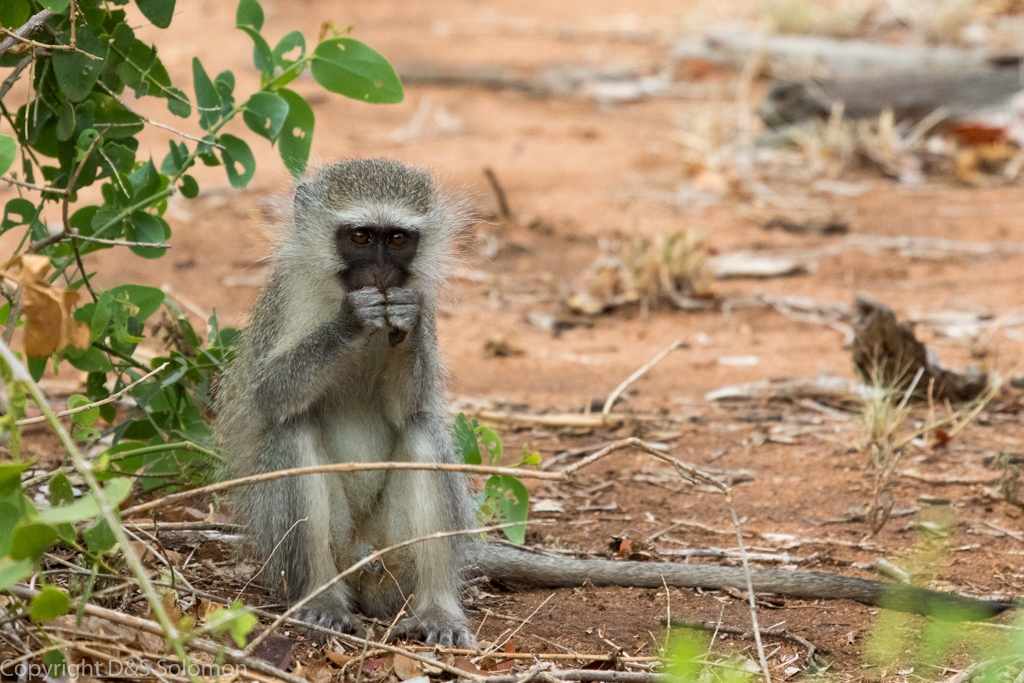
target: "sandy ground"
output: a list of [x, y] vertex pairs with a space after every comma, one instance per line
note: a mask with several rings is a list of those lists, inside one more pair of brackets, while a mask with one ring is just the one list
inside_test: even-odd
[[[537, 410], [576, 411], [608, 394], [621, 380], [677, 337], [689, 343], [632, 386], [622, 409], [664, 416], [663, 422], [629, 424], [616, 432], [504, 427], [507, 450], [527, 441], [547, 458], [567, 448], [633, 434], [668, 443], [671, 454], [700, 466], [753, 470], [754, 480], [736, 486], [735, 505], [753, 550], [798, 554], [801, 568], [860, 575], [878, 556], [905, 563], [920, 546], [918, 523], [945, 514], [956, 521], [944, 555], [930, 577], [938, 587], [981, 595], [1019, 595], [1024, 587], [1021, 509], [987, 499], [976, 485], [940, 486], [899, 478], [895, 509], [919, 511], [892, 520], [867, 547], [850, 547], [868, 535], [866, 522], [844, 520], [844, 513], [869, 502], [873, 476], [869, 456], [859, 449], [861, 424], [786, 405], [719, 407], [704, 402], [706, 391], [758, 379], [854, 374], [840, 333], [821, 325], [800, 324], [765, 308], [694, 314], [656, 307], [647, 318], [628, 307], [553, 337], [525, 321], [530, 312], [564, 314], [560, 295], [598, 253], [598, 239], [701, 230], [714, 250], [823, 248], [841, 238], [766, 233], [740, 197], [704, 205], [686, 198], [696, 184], [682, 161], [678, 132], [738, 117], [734, 98], [655, 100], [610, 106], [582, 99], [548, 101], [510, 92], [410, 87], [401, 105], [370, 106], [324, 93], [306, 75], [294, 87], [309, 97], [317, 118], [313, 154], [324, 161], [347, 157], [387, 156], [436, 169], [450, 187], [469, 192], [484, 217], [498, 210], [482, 169], [493, 168], [519, 221], [480, 223], [461, 272], [487, 273], [487, 284], [456, 278], [442, 306], [439, 335], [453, 373], [452, 394], [460, 399], [521, 404]], [[452, 1], [425, 2], [264, 2], [271, 41], [295, 28], [314, 38], [322, 21], [333, 20], [401, 65], [425, 62], [509, 65], [531, 70], [562, 62], [652, 71], [665, 62], [672, 38], [728, 20], [754, 25], [762, 14], [751, 0], [718, 2], [656, 1], [621, 3]], [[130, 282], [169, 286], [194, 310], [217, 311], [223, 323], [242, 323], [272, 241], [275, 197], [287, 195], [289, 181], [275, 150], [253, 140], [259, 169], [250, 189], [231, 191], [219, 168], [198, 171], [203, 194], [193, 202], [174, 197], [167, 215], [174, 231], [172, 252], [159, 261], [144, 261], [118, 249], [93, 256], [100, 287]], [[531, 486], [535, 498], [562, 500], [565, 512], [534, 515], [552, 523], [531, 533], [531, 541], [553, 547], [605, 553], [612, 535], [642, 539], [681, 519], [711, 528], [683, 525], [658, 542], [665, 548], [733, 547], [722, 497], [676, 482], [663, 467], [640, 455], [616, 454], [588, 469], [574, 485]], [[553, 594], [512, 640], [518, 651], [573, 650], [650, 655], [664, 615], [749, 625], [748, 608], [736, 597], [683, 590], [624, 589], [517, 591], [485, 586], [470, 607], [482, 639], [495, 640], [515, 622], [484, 616], [484, 610], [524, 619]], [[815, 272], [791, 279], [718, 281], [716, 294], [799, 295], [851, 303], [856, 292], [887, 302], [902, 317], [913, 311], [983, 310], [997, 315], [1024, 304], [1024, 255], [923, 259], [850, 251], [821, 259]], [[1024, 242], [1024, 193], [1018, 187], [977, 189], [940, 181], [909, 188], [866, 172], [851, 179], [870, 188], [858, 197], [825, 196], [856, 234]], [[160, 38], [162, 58], [177, 84], [190, 84], [190, 57], [198, 53], [211, 73], [230, 68], [237, 74], [237, 94], [255, 87], [249, 39], [233, 27], [233, 4], [210, 1], [183, 3], [165, 36], [152, 27], [140, 30], [143, 38]], [[812, 641], [835, 671], [849, 677], [885, 677], [892, 671], [860, 668], [877, 610], [852, 603], [764, 602], [760, 624], [783, 627]], [[1024, 435], [1019, 404], [1011, 397], [997, 402], [942, 450], [910, 450], [910, 466], [936, 474], [997, 477], [981, 464], [985, 452], [1019, 449]], [[1021, 363], [1020, 342], [997, 331], [981, 340], [988, 365], [1011, 375]], [[971, 364], [972, 345], [921, 331], [918, 335], [956, 369]], [[771, 663], [781, 671], [803, 650], [796, 644], [770, 642]], [[420, 107], [431, 107], [432, 122], [420, 137], [398, 140]], [[494, 358], [483, 347], [499, 337], [524, 350], [519, 357]], [[804, 426], [788, 445], [764, 440], [778, 424]], [[827, 540], [788, 546], [766, 540], [764, 532]], [[145, 141], [160, 159], [168, 136], [151, 128]], [[737, 367], [719, 364], [722, 356], [756, 356], [756, 365]], [[750, 641], [727, 637], [720, 649], [750, 651]], [[159, 104], [143, 103], [152, 117], [171, 123]], [[733, 75], [712, 74], [729, 94]], [[624, 30], [643, 32], [644, 39], [622, 39]], [[968, 660], [959, 654], [947, 663], [959, 667]], [[525, 227], [533, 217], [543, 229]]]

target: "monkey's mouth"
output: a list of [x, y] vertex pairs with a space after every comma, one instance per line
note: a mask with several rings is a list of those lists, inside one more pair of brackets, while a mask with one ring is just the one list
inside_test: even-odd
[[374, 288], [383, 292], [391, 288], [404, 286], [408, 276], [398, 268], [391, 266], [381, 266], [375, 265], [370, 267], [352, 267], [341, 270], [338, 275], [347, 290], [351, 292], [366, 288]]

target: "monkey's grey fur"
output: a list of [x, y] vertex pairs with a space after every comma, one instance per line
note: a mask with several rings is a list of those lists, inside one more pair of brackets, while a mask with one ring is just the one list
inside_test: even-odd
[[[252, 309], [252, 316], [219, 392], [217, 426], [229, 476], [237, 477], [295, 467], [339, 462], [380, 461], [457, 462], [450, 434], [450, 417], [435, 329], [435, 302], [444, 263], [470, 221], [460, 202], [435, 189], [427, 173], [387, 160], [356, 160], [325, 167], [296, 188], [293, 227], [275, 252], [271, 279]], [[475, 515], [463, 474], [419, 471], [383, 471], [282, 478], [251, 487], [239, 498], [239, 511], [266, 566], [265, 581], [295, 602], [373, 550], [433, 532], [473, 528]], [[463, 578], [476, 573], [534, 586], [576, 586], [589, 579], [596, 585], [722, 587], [747, 587], [743, 569], [702, 565], [569, 560], [539, 556], [455, 537], [422, 542], [384, 556], [381, 572], [359, 571], [312, 601], [302, 613], [304, 620], [344, 631], [361, 629], [353, 612], [391, 620], [408, 600], [409, 613], [396, 631], [428, 642], [467, 647], [475, 644], [460, 603]], [[917, 612], [931, 612], [940, 607], [996, 612], [1007, 606], [854, 578], [810, 572], [759, 569], [752, 571], [754, 590], [808, 598], [845, 598]], [[405, 247], [383, 247], [397, 229], [411, 236]], [[358, 268], [342, 254], [369, 254]], [[345, 282], [366, 286], [348, 292]]]

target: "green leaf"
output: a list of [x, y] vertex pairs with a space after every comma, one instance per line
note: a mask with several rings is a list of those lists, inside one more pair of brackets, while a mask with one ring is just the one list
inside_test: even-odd
[[221, 100], [221, 111], [223, 115], [227, 115], [234, 106], [233, 92], [235, 85], [235, 78], [233, 72], [226, 70], [219, 73], [214, 79], [214, 85], [218, 93]]
[[[170, 226], [162, 217], [142, 211], [138, 211], [132, 214], [131, 224], [127, 231], [127, 237], [129, 241], [157, 244], [162, 244], [171, 236]], [[135, 246], [131, 246], [130, 250], [137, 255], [147, 259], [159, 258], [166, 253], [166, 249]]]
[[196, 103], [200, 110], [200, 123], [201, 127], [208, 130], [219, 120], [221, 111], [221, 98], [216, 88], [203, 67], [198, 57], [193, 57], [192, 63], [194, 87], [196, 94]]
[[482, 465], [482, 459], [476, 435], [477, 422], [475, 419], [470, 422], [465, 414], [460, 412], [456, 418], [453, 430], [453, 440], [456, 452], [460, 454], [462, 461], [467, 464], [474, 465]]
[[503, 457], [503, 447], [500, 437], [491, 429], [487, 427], [477, 426], [475, 432], [481, 445], [488, 455], [488, 460], [490, 465], [498, 465]]
[[[78, 413], [74, 413], [70, 416], [73, 422], [80, 427], [91, 427], [98, 419], [100, 414], [99, 407], [93, 407]], [[90, 404], [90, 400], [85, 395], [74, 394], [69, 397], [67, 403], [68, 409], [71, 410]]]
[[188, 118], [191, 114], [191, 104], [185, 92], [179, 88], [171, 86], [165, 89], [165, 93], [167, 101], [167, 107], [170, 112], [176, 116], [183, 118]]
[[41, 358], [29, 357], [27, 360], [27, 366], [34, 381], [38, 382], [42, 377], [45, 372], [46, 364], [49, 358]]
[[86, 372], [98, 372], [105, 373], [113, 371], [113, 366], [108, 358], [103, 351], [95, 347], [91, 347], [85, 350], [69, 348], [64, 350], [64, 357], [77, 369]]
[[156, 193], [161, 189], [161, 180], [160, 175], [152, 161], [151, 159], [143, 164], [128, 176], [131, 186], [131, 200], [133, 204], [137, 204]]
[[5, 557], [9, 555], [11, 543], [16, 526], [21, 518], [21, 511], [19, 507], [12, 502], [4, 501], [0, 501], [0, 557]]
[[138, 309], [134, 316], [141, 322], [147, 320], [164, 302], [164, 293], [158, 288], [136, 285], [121, 285], [108, 290], [114, 302], [127, 300], [130, 304]]
[[[272, 56], [275, 67], [279, 67], [289, 73], [278, 76], [275, 82], [278, 87], [285, 85], [299, 76], [304, 69], [298, 68], [288, 71], [296, 62], [304, 57], [306, 52], [306, 44], [303, 34], [298, 31], [292, 31], [284, 36], [273, 49]], [[293, 59], [283, 56], [293, 51], [298, 47], [299, 53]]]
[[112, 547], [117, 543], [116, 539], [105, 520], [101, 520], [100, 522], [83, 532], [83, 537], [90, 551], [96, 553], [104, 551]]
[[175, 6], [175, 0], [136, 0], [139, 9], [146, 18], [154, 25], [162, 29], [166, 29], [170, 24], [173, 17]]
[[372, 103], [397, 103], [403, 101], [404, 95], [400, 80], [386, 59], [367, 45], [350, 38], [339, 38], [321, 42], [314, 50], [311, 69], [314, 79], [327, 90], [355, 99]]
[[77, 138], [76, 145], [77, 149], [84, 152], [90, 147], [99, 135], [98, 131], [93, 128], [89, 128], [82, 131]]
[[55, 14], [59, 14], [69, 7], [70, 0], [40, 0], [41, 5]]
[[27, 559], [18, 561], [13, 561], [7, 557], [2, 557], [0, 560], [0, 590], [5, 589], [31, 575], [33, 571], [33, 562]]
[[274, 143], [277, 139], [285, 123], [289, 110], [288, 102], [278, 95], [267, 92], [257, 92], [251, 96], [244, 106], [243, 119], [246, 124], [253, 132], [266, 138]]
[[22, 461], [20, 462], [11, 462], [0, 464], [0, 497], [6, 496], [15, 490], [20, 488], [20, 481], [21, 474], [33, 463], [30, 461]]
[[57, 539], [57, 530], [48, 524], [38, 522], [20, 523], [16, 528], [11, 543], [10, 554], [11, 558], [16, 560], [25, 559], [38, 560], [44, 552]]
[[283, 163], [293, 177], [300, 178], [304, 174], [312, 145], [312, 139], [315, 120], [314, 113], [306, 101], [298, 94], [282, 87], [277, 94], [285, 100], [289, 108], [279, 137], [278, 146]]
[[[73, 523], [98, 517], [101, 513], [100, 506], [94, 495], [90, 493], [69, 505], [39, 511], [39, 519], [48, 524]], [[103, 497], [112, 506], [116, 508], [129, 495], [132, 485], [131, 479], [120, 477], [109, 481], [103, 489]]]
[[5, 135], [0, 135], [0, 175], [6, 173], [12, 165], [16, 157], [17, 149], [17, 144], [16, 139]]
[[183, 175], [181, 179], [181, 191], [182, 195], [189, 199], [192, 199], [198, 196], [200, 188], [196, 180], [191, 175]]
[[66, 475], [62, 471], [52, 478], [49, 484], [49, 495], [51, 507], [56, 507], [60, 505], [74, 503], [74, 491]]
[[489, 478], [485, 485], [485, 492], [490, 500], [494, 501], [503, 522], [523, 522], [514, 526], [506, 527], [503, 531], [511, 542], [522, 545], [525, 541], [525, 523], [528, 517], [529, 509], [529, 494], [527, 489], [516, 477], [509, 475], [496, 475]]
[[69, 100], [65, 100], [61, 113], [57, 121], [56, 132], [58, 140], [63, 142], [69, 140], [73, 135], [76, 123], [75, 108]]
[[76, 33], [76, 43], [78, 48], [101, 59], [93, 59], [78, 51], [55, 51], [51, 58], [55, 77], [60, 89], [72, 103], [81, 101], [89, 95], [105, 65], [104, 57], [107, 53], [107, 43], [99, 38], [86, 26], [78, 26]]
[[30, 618], [37, 623], [49, 621], [68, 612], [70, 608], [70, 598], [65, 592], [51, 586], [43, 586], [39, 594], [32, 599], [30, 605]]
[[[91, 341], [96, 341], [102, 339], [112, 315], [113, 295], [110, 291], [104, 291], [99, 297], [95, 304], [89, 321], [90, 327], [90, 335]], [[83, 307], [78, 310], [81, 311]]]
[[264, 22], [264, 13], [261, 6], [257, 0], [240, 0], [236, 13], [236, 28], [251, 27], [257, 31], [260, 31]]
[[12, 28], [20, 27], [27, 21], [31, 14], [31, 9], [28, 0], [4, 0], [0, 5], [0, 25]]
[[253, 59], [255, 65], [264, 75], [269, 77], [273, 74], [274, 66], [273, 55], [268, 43], [257, 31], [250, 27], [242, 26], [240, 29], [248, 34], [254, 43]]
[[[27, 199], [18, 197], [8, 201], [5, 206], [3, 220], [0, 224], [0, 233], [10, 229], [19, 225], [26, 225], [32, 222], [35, 218], [38, 212], [37, 207]], [[11, 218], [16, 215], [17, 219]]]
[[529, 452], [527, 448], [527, 444], [524, 443], [522, 449], [520, 462], [515, 466], [520, 467], [526, 467], [531, 466], [536, 467], [539, 469], [542, 463], [541, 457], [539, 452]]
[[[244, 647], [248, 635], [257, 623], [256, 617], [250, 613], [244, 611], [242, 602], [237, 600], [232, 603], [230, 612], [224, 609], [215, 610], [207, 619], [207, 623], [215, 623], [223, 619], [227, 620], [216, 625], [212, 630], [216, 633], [229, 632], [236, 643], [239, 647]], [[231, 613], [238, 612], [231, 619], [226, 619]]]
[[245, 187], [255, 174], [256, 166], [255, 159], [248, 145], [241, 139], [229, 134], [220, 135], [219, 141], [224, 147], [221, 153], [230, 184], [234, 187], [239, 189]]
[[[58, 650], [51, 650], [43, 655], [42, 661], [45, 673], [48, 678], [52, 680], [57, 680], [61, 678], [61, 674], [66, 670], [66, 661], [63, 653]], [[83, 602], [88, 601], [88, 596], [83, 598]]]

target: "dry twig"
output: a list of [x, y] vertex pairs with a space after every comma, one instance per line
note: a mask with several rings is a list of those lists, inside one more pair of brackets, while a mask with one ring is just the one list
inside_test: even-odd
[[672, 352], [684, 344], [681, 338], [676, 340], [650, 360], [634, 372], [614, 389], [608, 397], [602, 409], [602, 417], [607, 418], [610, 414], [614, 403], [626, 388], [645, 374], [658, 363], [668, 356]]
[[352, 472], [376, 470], [413, 470], [463, 472], [473, 474], [510, 475], [522, 478], [530, 478], [550, 480], [565, 480], [563, 472], [544, 472], [524, 469], [476, 465], [464, 465], [440, 463], [392, 462], [380, 462], [378, 463], [341, 463], [286, 469], [239, 478], [169, 495], [125, 509], [121, 514], [125, 517], [165, 505], [172, 504], [198, 496], [285, 477], [341, 472]]
[[[86, 411], [90, 409], [114, 402], [118, 400], [136, 386], [146, 380], [163, 370], [169, 364], [165, 363], [144, 376], [115, 393], [106, 398], [99, 401], [56, 413], [56, 417], [63, 417]], [[39, 417], [27, 418], [17, 421], [15, 424], [22, 426], [48, 421], [46, 416], [37, 416]]]

